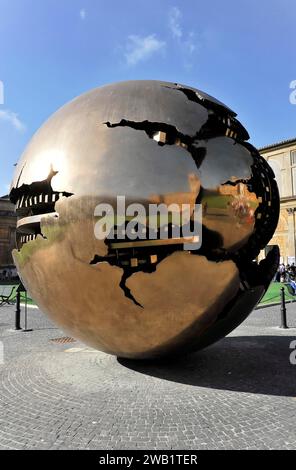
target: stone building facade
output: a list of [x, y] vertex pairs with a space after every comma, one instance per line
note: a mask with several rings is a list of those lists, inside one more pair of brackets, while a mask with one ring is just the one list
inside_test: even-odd
[[0, 197], [0, 275], [2, 270], [12, 269], [14, 265], [11, 253], [15, 246], [15, 242], [16, 222], [17, 218], [14, 210], [14, 206], [9, 200], [8, 196]]
[[265, 146], [259, 149], [260, 154], [265, 158], [274, 171], [279, 190], [281, 201], [280, 217], [277, 229], [272, 239], [269, 243], [271, 245], [277, 244], [280, 248], [281, 262], [288, 264], [295, 262], [296, 254], [296, 138]]

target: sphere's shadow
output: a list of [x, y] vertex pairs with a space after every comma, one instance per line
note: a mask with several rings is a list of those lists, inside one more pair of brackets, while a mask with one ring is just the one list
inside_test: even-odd
[[235, 336], [227, 337], [210, 347], [199, 352], [176, 359], [163, 359], [159, 361], [140, 361], [118, 358], [118, 362], [125, 367], [143, 374], [175, 382], [194, 386], [249, 393], [296, 397], [296, 365], [291, 365], [290, 356], [293, 350], [289, 347], [295, 336]]

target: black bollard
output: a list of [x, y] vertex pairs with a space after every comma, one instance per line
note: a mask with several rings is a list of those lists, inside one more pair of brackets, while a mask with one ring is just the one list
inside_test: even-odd
[[21, 312], [20, 303], [20, 293], [21, 292], [17, 291], [16, 298], [16, 303], [15, 320], [15, 330], [21, 330], [20, 321]]
[[286, 306], [285, 301], [285, 292], [284, 287], [281, 287], [281, 324], [280, 328], [285, 329], [287, 329], [288, 328], [287, 323]]
[[23, 332], [30, 332], [34, 330], [32, 329], [27, 327], [27, 291], [25, 291], [25, 308], [24, 323], [24, 327]]

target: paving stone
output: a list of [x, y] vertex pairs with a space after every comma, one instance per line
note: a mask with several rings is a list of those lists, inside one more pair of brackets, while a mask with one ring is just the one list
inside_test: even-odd
[[189, 449], [296, 449], [295, 425], [296, 407], [296, 367], [289, 363], [291, 341], [296, 339], [296, 310], [294, 305], [288, 305], [289, 331], [277, 328], [280, 320], [279, 307], [257, 310], [238, 328], [226, 338], [205, 350], [177, 360], [150, 364], [116, 358], [90, 349], [78, 342], [71, 345], [52, 343], [50, 339], [66, 335], [51, 324], [39, 310], [29, 310], [29, 326], [33, 328], [32, 332], [15, 332], [6, 326], [13, 323], [14, 307], [0, 307], [0, 326], [0, 339], [4, 345], [5, 362], [0, 367], [0, 449]]

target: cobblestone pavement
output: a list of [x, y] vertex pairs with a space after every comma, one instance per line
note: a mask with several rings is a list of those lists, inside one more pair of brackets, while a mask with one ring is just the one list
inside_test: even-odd
[[0, 365], [0, 449], [27, 449], [274, 449], [296, 449], [295, 423], [296, 419], [296, 365], [291, 365], [289, 359], [291, 353], [290, 344], [296, 337], [296, 304], [288, 306], [289, 330], [279, 330], [279, 307], [257, 310], [237, 329], [225, 339], [203, 351], [174, 362], [144, 363], [115, 358], [93, 350], [80, 343], [60, 344], [50, 340], [65, 335], [51, 324], [38, 310], [29, 309], [29, 327], [33, 328], [32, 333], [12, 330], [14, 307], [0, 308], [0, 339], [4, 346], [4, 364]]

